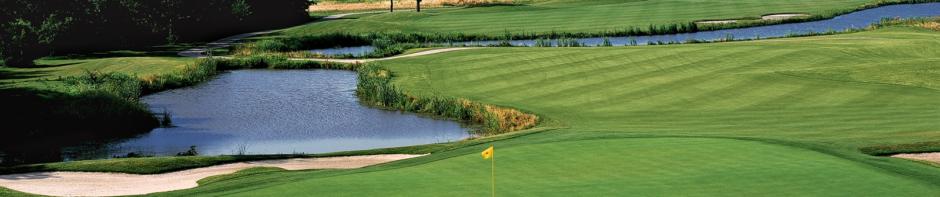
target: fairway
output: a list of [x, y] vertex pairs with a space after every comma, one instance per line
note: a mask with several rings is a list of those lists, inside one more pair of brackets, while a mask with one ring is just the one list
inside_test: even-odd
[[[395, 75], [394, 81], [410, 94], [434, 94], [464, 98], [504, 106], [513, 106], [568, 125], [568, 129], [551, 130], [393, 163], [355, 170], [266, 173], [203, 186], [194, 189], [155, 194], [159, 196], [194, 195], [284, 196], [307, 195], [345, 196], [484, 196], [489, 194], [489, 162], [478, 155], [487, 147], [495, 145], [497, 193], [502, 196], [806, 196], [928, 196], [940, 193], [940, 169], [904, 159], [875, 157], [859, 153], [858, 148], [875, 145], [940, 140], [936, 133], [940, 127], [940, 93], [934, 86], [940, 66], [940, 35], [935, 31], [904, 26], [851, 34], [754, 42], [628, 47], [564, 48], [492, 48], [452, 52], [380, 62]], [[845, 75], [835, 75], [843, 70], [852, 70]]]
[[385, 31], [440, 33], [481, 33], [501, 35], [507, 30], [517, 34], [522, 31], [542, 33], [553, 31], [564, 32], [578, 32], [593, 33], [626, 28], [632, 26], [645, 28], [651, 24], [659, 25], [667, 23], [724, 19], [759, 19], [761, 15], [781, 13], [813, 13], [831, 9], [842, 9], [859, 6], [873, 1], [867, 0], [852, 0], [818, 1], [810, 0], [778, 1], [744, 0], [740, 1], [698, 0], [643, 1], [639, 0], [612, 0], [608, 1], [592, 0], [558, 0], [515, 6], [502, 6], [478, 8], [429, 10], [421, 13], [409, 12], [397, 12], [367, 16], [354, 20], [341, 20], [312, 24], [289, 29], [282, 33], [289, 35], [299, 35], [329, 32], [347, 32], [351, 33]]
[[[926, 74], [940, 69], [937, 63], [940, 44], [936, 31], [913, 28], [893, 28], [883, 30], [834, 36], [825, 36], [803, 41], [798, 38], [777, 42], [750, 42], [664, 46], [597, 48], [516, 48], [464, 51], [389, 61], [383, 64], [397, 75], [396, 80], [407, 92], [440, 94], [519, 108], [559, 120], [575, 128], [643, 133], [764, 137], [822, 142], [848, 149], [877, 144], [940, 140], [940, 136], [933, 135], [940, 127], [940, 91], [921, 87], [869, 82], [864, 76], [896, 75], [897, 84], [927, 80], [936, 81], [937, 75]], [[867, 69], [868, 75], [858, 75], [860, 81], [826, 80], [813, 69], [853, 69], [863, 67], [879, 66], [883, 68], [904, 67], [929, 71], [918, 75], [902, 76], [906, 69], [879, 70]], [[867, 39], [824, 39], [855, 37]]]

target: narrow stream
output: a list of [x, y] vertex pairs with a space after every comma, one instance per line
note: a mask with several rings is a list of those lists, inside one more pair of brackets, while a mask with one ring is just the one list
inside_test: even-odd
[[[759, 36], [762, 38], [783, 37], [791, 33], [809, 33], [809, 31], [822, 32], [829, 30], [841, 31], [845, 29], [854, 28], [858, 29], [867, 27], [872, 23], [879, 22], [882, 17], [896, 18], [929, 17], [940, 16], [940, 3], [923, 3], [919, 4], [904, 4], [885, 6], [851, 13], [826, 20], [802, 23], [796, 23], [734, 29], [667, 35], [639, 36], [633, 37], [638, 45], [645, 45], [649, 42], [668, 41], [683, 43], [688, 39], [705, 40], [719, 39], [728, 36], [732, 36], [736, 39], [755, 38]], [[320, 53], [327, 55], [350, 54], [359, 54], [374, 51], [372, 46], [356, 46], [354, 47], [347, 47], [311, 50], [311, 52]], [[631, 37], [609, 37], [610, 42], [615, 46], [631, 45]], [[596, 46], [603, 44], [603, 38], [582, 38], [578, 40], [589, 46]], [[454, 45], [464, 44], [469, 45], [478, 45], [498, 44], [500, 41], [475, 41], [471, 42], [455, 42]], [[512, 40], [511, 44], [518, 45], [523, 44], [527, 46], [533, 46], [536, 40]], [[556, 40], [552, 40], [552, 45], [557, 46]]]

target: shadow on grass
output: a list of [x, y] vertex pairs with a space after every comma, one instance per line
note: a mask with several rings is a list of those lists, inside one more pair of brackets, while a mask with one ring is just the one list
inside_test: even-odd
[[26, 79], [30, 79], [39, 77], [50, 76], [47, 74], [51, 71], [16, 71], [0, 70], [0, 80], [11, 80]]
[[69, 94], [58, 92], [28, 88], [7, 88], [0, 90], [0, 108], [5, 113], [0, 113], [0, 146], [3, 157], [0, 166], [6, 166], [22, 164], [57, 162], [62, 161], [62, 147], [78, 145], [86, 142], [112, 139], [133, 137], [139, 134], [148, 132], [160, 125], [158, 121], [146, 105], [126, 100], [109, 93], [97, 91], [89, 91], [76, 94]]
[[104, 51], [81, 53], [75, 53], [64, 55], [43, 57], [41, 60], [65, 60], [90, 59], [120, 57], [179, 57], [178, 52], [203, 45], [206, 42], [195, 42], [193, 43], [183, 43], [136, 48], [125, 50]]

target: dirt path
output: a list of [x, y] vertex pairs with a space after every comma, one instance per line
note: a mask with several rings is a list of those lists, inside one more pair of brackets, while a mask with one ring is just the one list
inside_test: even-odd
[[0, 176], [0, 186], [19, 191], [36, 194], [56, 196], [110, 196], [137, 195], [193, 188], [197, 186], [197, 181], [206, 177], [232, 173], [244, 169], [254, 167], [278, 167], [290, 170], [323, 169], [344, 169], [359, 168], [399, 160], [419, 157], [425, 155], [410, 155], [396, 154], [394, 155], [372, 155], [322, 158], [311, 158], [257, 161], [228, 164], [193, 169], [163, 174], [147, 175], [141, 175], [118, 173], [68, 172], [50, 172], [4, 175]]
[[376, 59], [313, 59], [295, 58], [291, 58], [288, 60], [309, 61], [325, 61], [347, 63], [362, 63], [370, 61], [378, 61], [396, 59], [400, 58], [420, 56], [433, 54], [461, 50], [478, 49], [480, 48], [463, 47], [458, 48], [450, 48], [430, 50], [411, 54], [398, 56], [389, 57]]

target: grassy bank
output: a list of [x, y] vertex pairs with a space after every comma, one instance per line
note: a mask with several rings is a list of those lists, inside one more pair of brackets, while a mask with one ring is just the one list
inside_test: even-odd
[[862, 152], [860, 148], [888, 144], [904, 144], [940, 140], [935, 134], [940, 114], [937, 90], [901, 84], [872, 83], [865, 79], [894, 75], [899, 79], [926, 80], [938, 78], [906, 77], [919, 72], [886, 69], [872, 70], [846, 81], [791, 76], [780, 73], [812, 69], [851, 68], [857, 65], [900, 67], [912, 61], [936, 59], [940, 36], [935, 30], [910, 27], [889, 27], [860, 33], [804, 38], [779, 39], [774, 42], [744, 42], [636, 47], [560, 48], [497, 48], [460, 51], [383, 62], [382, 66], [393, 74], [392, 83], [409, 94], [432, 93], [524, 109], [570, 125], [570, 129], [548, 131], [444, 152], [424, 157], [361, 169], [301, 172], [272, 172], [223, 181], [192, 189], [158, 194], [153, 196], [194, 195], [296, 195], [314, 192], [325, 195], [432, 195], [487, 194], [489, 187], [489, 161], [480, 159], [479, 152], [492, 145], [496, 146], [497, 192], [503, 195], [623, 195], [751, 195], [774, 196], [813, 195], [932, 195], [940, 190], [940, 170], [933, 166], [901, 159], [874, 157]]

